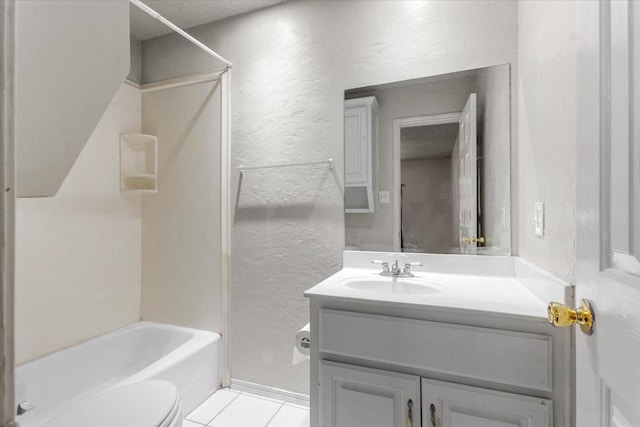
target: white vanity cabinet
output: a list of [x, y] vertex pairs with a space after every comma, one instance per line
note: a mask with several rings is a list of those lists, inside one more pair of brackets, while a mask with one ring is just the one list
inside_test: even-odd
[[377, 136], [377, 112], [379, 108], [376, 98], [372, 96], [346, 100], [344, 107], [344, 134], [345, 156], [345, 208], [347, 213], [363, 213], [375, 211], [376, 172]]
[[440, 427], [568, 427], [572, 425], [569, 416], [570, 397], [568, 391], [569, 360], [566, 356], [570, 342], [565, 331], [554, 330], [541, 319], [503, 319], [475, 313], [464, 314], [408, 308], [379, 306], [312, 297], [312, 348], [311, 352], [312, 384], [312, 427], [402, 427], [407, 426]]
[[321, 361], [320, 367], [322, 391], [322, 426], [343, 427], [391, 427], [420, 426], [420, 419], [423, 426], [456, 427], [548, 427], [552, 425], [552, 404], [550, 400], [474, 387], [393, 372], [370, 369], [358, 366]]

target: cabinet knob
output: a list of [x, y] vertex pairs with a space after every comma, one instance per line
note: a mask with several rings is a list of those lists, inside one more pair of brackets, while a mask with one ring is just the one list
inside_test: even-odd
[[550, 323], [555, 327], [564, 327], [576, 324], [580, 325], [581, 331], [587, 335], [592, 335], [593, 331], [594, 315], [589, 302], [583, 299], [579, 308], [573, 309], [560, 303], [554, 302], [549, 303], [548, 308], [548, 318]]

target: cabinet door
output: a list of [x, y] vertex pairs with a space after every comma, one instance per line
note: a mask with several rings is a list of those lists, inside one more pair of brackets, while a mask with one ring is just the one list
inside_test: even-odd
[[369, 180], [369, 155], [370, 145], [367, 127], [367, 106], [358, 106], [360, 107], [345, 108], [344, 114], [345, 150], [345, 184], [361, 184], [366, 185]]
[[433, 380], [422, 379], [422, 427], [552, 427], [552, 404], [550, 400], [466, 386]]
[[[419, 426], [420, 420], [420, 377], [375, 370], [328, 362], [321, 362], [320, 366], [321, 376], [321, 420], [319, 424], [325, 427], [404, 427], [412, 425]], [[410, 414], [412, 423], [408, 423]]]

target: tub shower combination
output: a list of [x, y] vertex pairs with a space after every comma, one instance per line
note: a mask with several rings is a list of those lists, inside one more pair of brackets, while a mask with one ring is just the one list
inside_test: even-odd
[[108, 392], [119, 387], [150, 380], [163, 380], [175, 384], [184, 414], [188, 413], [207, 397], [220, 387], [220, 335], [211, 332], [141, 321], [82, 343], [24, 364], [16, 368], [16, 404], [20, 405], [18, 411], [23, 413], [16, 418], [21, 427], [33, 427], [41, 425], [59, 414], [73, 409], [102, 392]]

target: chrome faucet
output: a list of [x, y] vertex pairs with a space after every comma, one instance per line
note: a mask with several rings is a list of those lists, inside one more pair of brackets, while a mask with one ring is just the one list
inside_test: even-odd
[[412, 267], [416, 267], [423, 266], [423, 263], [417, 262], [405, 263], [403, 269], [400, 268], [398, 260], [397, 260], [389, 267], [389, 262], [378, 260], [373, 260], [372, 264], [382, 265], [382, 272], [380, 272], [380, 276], [391, 277], [415, 277], [411, 271]]

